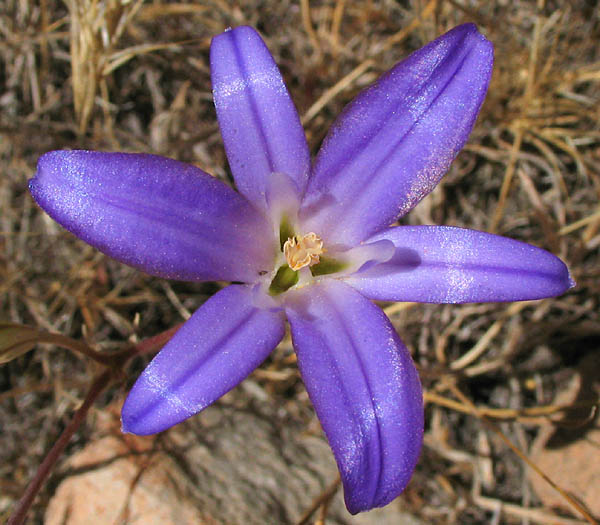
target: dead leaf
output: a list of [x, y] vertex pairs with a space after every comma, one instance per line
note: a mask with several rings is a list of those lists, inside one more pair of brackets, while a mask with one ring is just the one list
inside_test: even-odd
[[24, 325], [8, 323], [0, 323], [0, 364], [6, 363], [26, 353], [35, 347], [36, 344], [41, 341], [41, 332], [33, 328]]

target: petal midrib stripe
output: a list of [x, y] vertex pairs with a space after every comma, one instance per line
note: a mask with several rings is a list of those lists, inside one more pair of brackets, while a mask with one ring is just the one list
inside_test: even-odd
[[[471, 48], [460, 61], [455, 69], [441, 88], [418, 116], [411, 124], [409, 128], [394, 142], [393, 146], [389, 148], [388, 152], [382, 157], [372, 171], [373, 176], [366, 178], [366, 183], [359, 190], [356, 197], [356, 203], [353, 205], [354, 209], [360, 210], [363, 209], [361, 205], [365, 199], [370, 198], [370, 194], [368, 190], [378, 179], [378, 175], [381, 171], [381, 168], [389, 162], [390, 157], [396, 153], [398, 147], [404, 140], [415, 128], [443, 94], [448, 86], [452, 81], [457, 73], [462, 67], [474, 48]], [[370, 141], [374, 140], [379, 136], [378, 132]]]
[[[368, 393], [372, 412], [374, 416], [377, 438], [378, 453], [377, 456], [379, 460], [376, 483], [375, 481], [370, 498], [371, 505], [374, 502], [380, 485], [383, 469], [383, 446], [381, 434], [380, 423], [377, 417], [377, 412], [374, 405], [373, 396], [368, 373], [360, 353], [355, 344], [352, 336], [342, 316], [338, 310], [334, 301], [328, 298], [330, 303], [330, 308], [333, 315], [352, 346], [352, 350], [364, 380], [365, 386]], [[352, 398], [346, 392], [345, 390], [346, 398]], [[336, 362], [336, 370], [339, 370]], [[364, 430], [361, 424], [361, 430]], [[354, 403], [349, 406], [353, 407]]]
[[255, 128], [256, 129], [265, 152], [269, 170], [272, 174], [275, 170], [273, 159], [273, 154], [260, 117], [260, 113], [252, 85], [251, 78], [243, 58], [238, 40], [239, 34], [233, 31], [231, 35], [235, 60], [248, 88], [242, 91], [246, 97], [251, 110], [254, 116]]
[[[335, 176], [337, 176], [345, 171], [347, 167], [353, 163], [356, 158], [363, 150], [367, 150], [371, 145], [379, 136], [385, 126], [380, 123], [376, 126], [372, 126], [365, 145], [361, 148], [354, 148], [351, 154], [346, 157], [341, 163], [338, 163]], [[391, 151], [394, 151], [398, 143], [402, 141], [406, 135], [410, 132], [444, 90], [452, 79], [460, 67], [462, 67], [465, 58], [467, 57], [471, 50], [468, 52], [440, 91], [436, 95], [434, 99], [420, 114], [415, 120], [411, 126], [395, 143]], [[436, 73], [442, 62], [442, 60], [420, 84], [420, 89], [414, 98], [418, 98], [418, 94], [422, 93], [425, 90]], [[392, 117], [397, 113], [398, 106], [404, 103], [406, 97], [402, 97], [402, 99], [394, 106], [394, 110], [389, 112]], [[460, 42], [462, 42], [469, 35], [464, 35]], [[381, 166], [382, 162], [377, 165], [377, 169]], [[457, 43], [451, 47], [456, 49]], [[385, 161], [389, 156], [389, 154], [385, 156]]]
[[[158, 379], [154, 375], [150, 375], [147, 379], [149, 383], [156, 387], [161, 396], [159, 402], [165, 401], [172, 403], [177, 400], [178, 404], [191, 414], [195, 413], [199, 410], [197, 406], [191, 407], [183, 401], [177, 393], [180, 387], [188, 381], [193, 375], [197, 373], [198, 369], [204, 366], [216, 356], [223, 347], [223, 343], [229, 339], [239, 329], [246, 324], [258, 313], [255, 309], [252, 309], [233, 325], [207, 349], [205, 350], [202, 358], [192, 366], [186, 367], [185, 371], [172, 381], [168, 387], [164, 387]], [[144, 409], [137, 411], [136, 416], [140, 419], [150, 411], [154, 409], [155, 404], [149, 404]], [[170, 394], [165, 397], [164, 394]]]

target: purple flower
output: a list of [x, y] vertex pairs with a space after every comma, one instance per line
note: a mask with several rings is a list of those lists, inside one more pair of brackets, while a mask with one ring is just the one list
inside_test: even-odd
[[29, 188], [38, 204], [69, 231], [114, 258], [156, 276], [175, 279], [235, 281], [201, 306], [148, 366], [130, 392], [122, 411], [123, 431], [147, 435], [169, 428], [203, 409], [239, 383], [268, 356], [283, 337], [287, 316], [302, 377], [336, 458], [342, 476], [347, 507], [353, 513], [388, 504], [407, 486], [420, 452], [423, 430], [422, 390], [411, 357], [384, 313], [368, 299], [449, 303], [536, 299], [560, 294], [573, 285], [566, 267], [556, 256], [533, 246], [490, 234], [449, 226], [388, 226], [411, 209], [434, 188], [467, 139], [484, 98], [492, 70], [493, 48], [472, 24], [457, 27], [399, 63], [347, 107], [332, 128], [312, 166], [300, 120], [273, 59], [259, 35], [250, 27], [240, 27], [213, 38], [210, 57], [215, 104], [228, 158], [239, 193], [195, 167], [152, 155], [59, 150], [42, 156]]

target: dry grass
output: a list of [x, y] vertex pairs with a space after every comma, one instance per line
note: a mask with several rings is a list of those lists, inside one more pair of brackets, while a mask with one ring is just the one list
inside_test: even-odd
[[[212, 285], [166, 282], [150, 278], [104, 257], [59, 228], [33, 204], [26, 187], [40, 154], [56, 148], [81, 148], [153, 152], [193, 163], [226, 180], [227, 167], [211, 99], [208, 51], [211, 36], [232, 25], [251, 24], [262, 32], [282, 71], [305, 124], [310, 147], [315, 152], [335, 116], [356, 93], [404, 56], [453, 26], [473, 20], [496, 46], [496, 67], [489, 94], [472, 137], [439, 188], [409, 215], [407, 222], [447, 224], [498, 232], [549, 249], [566, 260], [579, 286], [560, 298], [528, 303], [454, 306], [388, 305], [387, 310], [418, 363], [427, 393], [427, 436], [422, 459], [404, 500], [414, 513], [431, 523], [573, 523], [582, 516], [562, 517], [539, 503], [525, 480], [525, 463], [511, 453], [502, 435], [527, 455], [540, 428], [563, 408], [552, 404], [582, 360], [600, 347], [600, 202], [600, 15], [593, 2], [451, 0], [402, 2], [330, 0], [326, 1], [170, 2], [131, 0], [3, 0], [0, 10], [0, 321], [28, 324], [84, 339], [100, 349], [114, 349], [177, 324], [216, 290]], [[76, 406], [95, 369], [89, 361], [61, 350], [39, 349], [0, 368], [0, 516], [5, 516]], [[259, 385], [294, 417], [310, 420], [311, 411], [285, 344], [254, 377]], [[571, 429], [571, 440], [581, 439], [598, 418], [587, 421], [585, 409], [579, 425]], [[52, 491], [52, 482], [33, 509], [38, 520]], [[596, 396], [577, 399], [587, 409], [597, 402], [598, 382], [587, 390]], [[67, 450], [77, 450], [92, 431], [83, 428]], [[102, 402], [120, 394], [112, 390]]]

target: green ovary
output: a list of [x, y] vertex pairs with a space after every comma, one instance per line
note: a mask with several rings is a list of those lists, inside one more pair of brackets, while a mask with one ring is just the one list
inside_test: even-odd
[[298, 272], [294, 271], [286, 264], [280, 267], [269, 287], [269, 295], [276, 296], [286, 291], [297, 283], [299, 278]]

